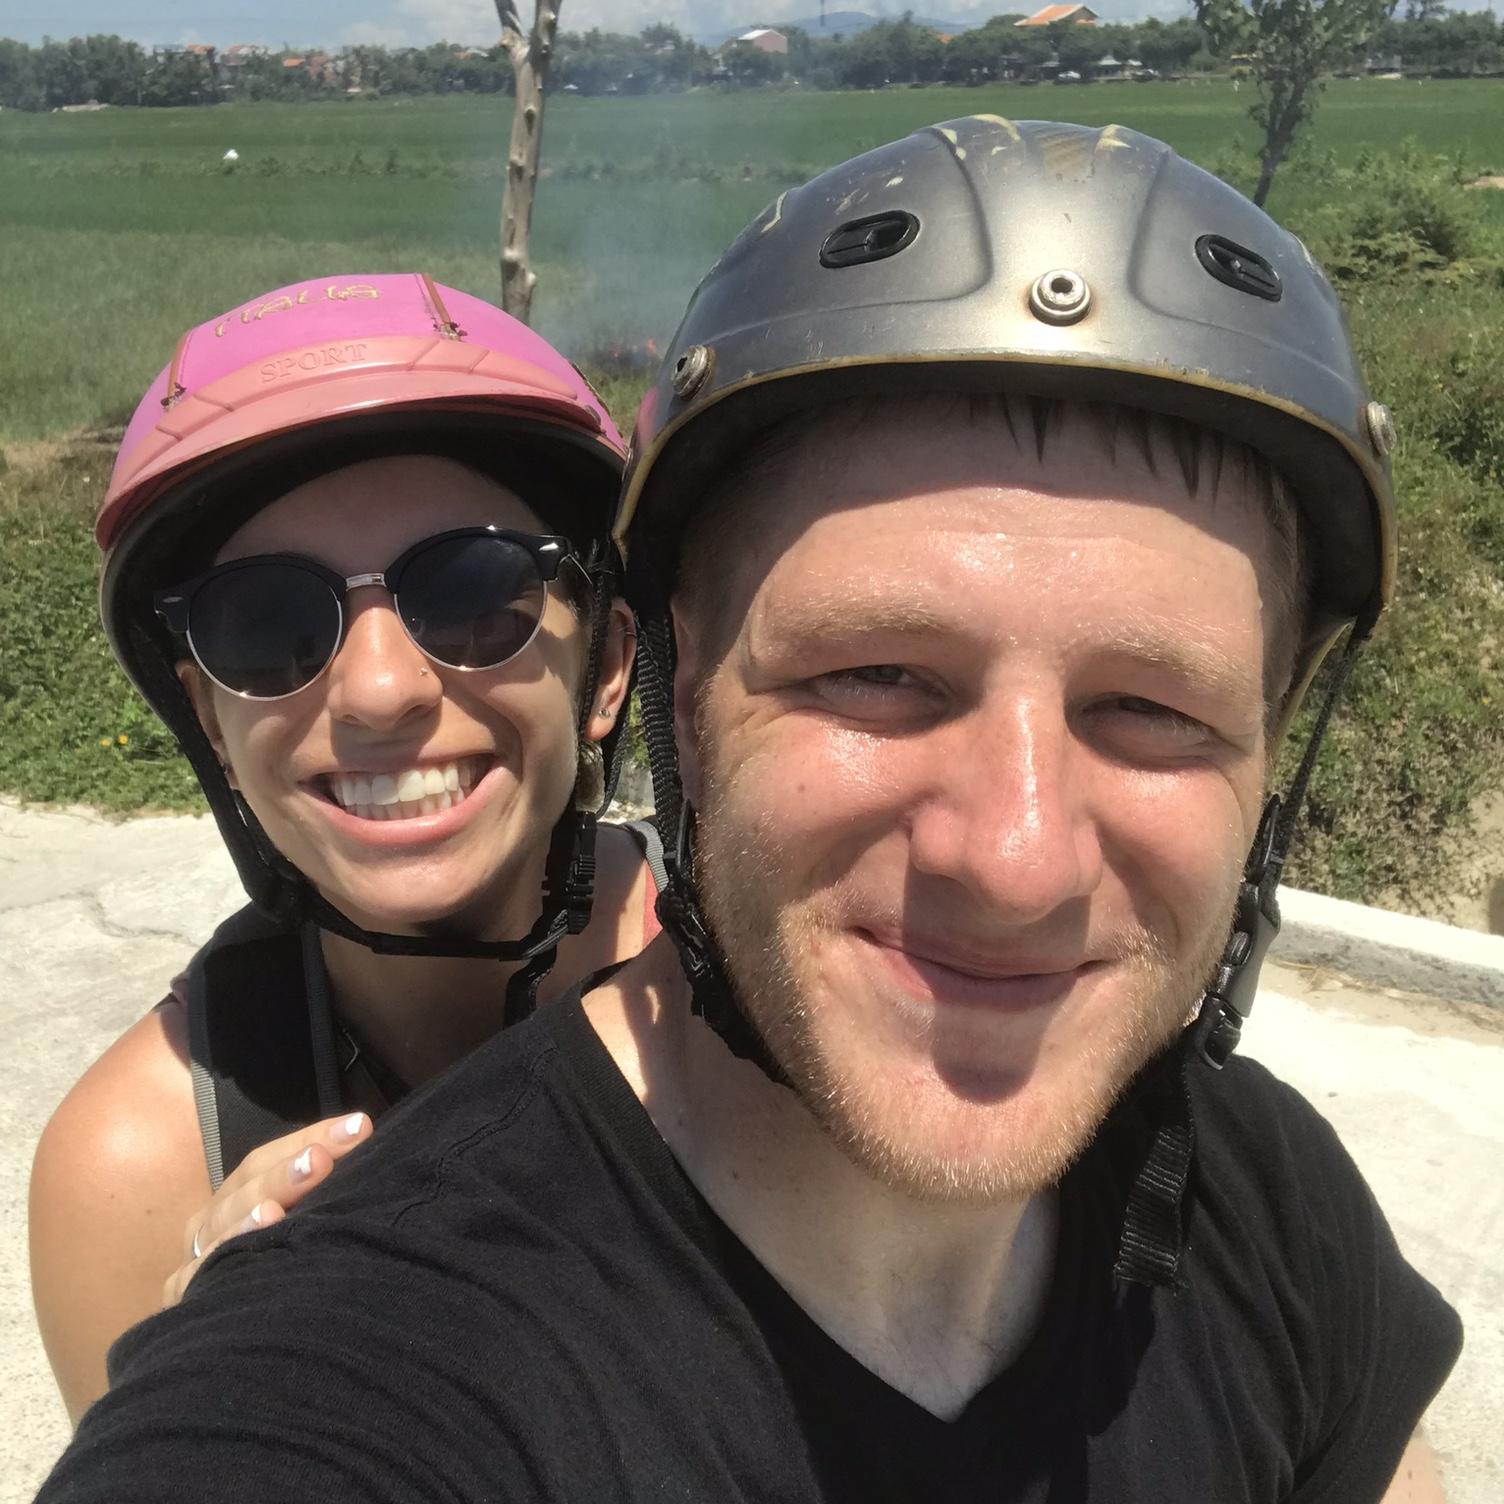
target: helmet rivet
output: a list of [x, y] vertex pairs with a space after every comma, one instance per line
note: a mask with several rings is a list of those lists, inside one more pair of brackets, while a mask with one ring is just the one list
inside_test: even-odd
[[694, 345], [684, 352], [675, 363], [670, 380], [673, 391], [680, 399], [689, 399], [702, 386], [709, 375], [713, 365], [713, 353], [709, 347], [702, 345]]
[[1044, 274], [1035, 281], [1029, 293], [1029, 305], [1033, 314], [1042, 321], [1057, 325], [1073, 324], [1084, 316], [1090, 304], [1091, 294], [1085, 279], [1070, 269], [1055, 269]]
[[1366, 405], [1365, 418], [1369, 436], [1375, 452], [1382, 458], [1388, 456], [1394, 447], [1397, 436], [1393, 416], [1386, 404], [1372, 400]]

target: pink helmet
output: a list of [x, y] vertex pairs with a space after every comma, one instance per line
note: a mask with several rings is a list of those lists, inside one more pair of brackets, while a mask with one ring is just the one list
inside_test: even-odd
[[96, 541], [108, 554], [133, 520], [169, 486], [217, 457], [280, 434], [375, 410], [436, 408], [508, 414], [554, 426], [575, 437], [580, 449], [596, 451], [614, 491], [621, 469], [623, 444], [606, 410], [576, 369], [535, 332], [479, 299], [437, 284], [425, 274], [326, 277], [280, 288], [189, 330], [136, 409], [125, 434], [96, 523]]
[[159, 637], [150, 618], [150, 592], [221, 543], [257, 508], [285, 492], [338, 448], [346, 463], [362, 453], [460, 449], [472, 462], [503, 471], [548, 462], [552, 489], [571, 512], [571, 525], [560, 526], [585, 553], [605, 551], [623, 464], [623, 441], [598, 398], [572, 364], [526, 326], [478, 298], [438, 285], [425, 274], [325, 277], [274, 290], [187, 331], [137, 407], [124, 435], [94, 529], [104, 557], [100, 603], [109, 640], [127, 673], [178, 734], [176, 697], [152, 660]]

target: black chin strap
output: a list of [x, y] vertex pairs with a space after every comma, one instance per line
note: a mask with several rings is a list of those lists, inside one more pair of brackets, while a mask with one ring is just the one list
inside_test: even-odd
[[663, 609], [639, 614], [639, 705], [654, 791], [656, 823], [664, 838], [667, 881], [658, 894], [656, 911], [660, 924], [673, 941], [690, 988], [692, 1014], [703, 1019], [737, 1057], [754, 1063], [776, 1084], [787, 1084], [787, 1079], [737, 1001], [723, 959], [703, 913], [694, 885], [696, 815], [682, 794], [673, 722], [673, 687], [676, 655], [666, 603]]
[[1113, 1276], [1122, 1282], [1174, 1288], [1183, 1245], [1182, 1204], [1195, 1146], [1188, 1073], [1197, 1061], [1219, 1071], [1234, 1052], [1255, 999], [1261, 966], [1279, 930], [1278, 884], [1324, 735], [1357, 659], [1376, 622], [1370, 615], [1356, 623], [1334, 668], [1300, 762], [1283, 799], [1273, 795], [1266, 803], [1238, 891], [1231, 933], [1196, 1018], [1162, 1060], [1149, 1068], [1139, 1087], [1139, 1104], [1155, 1127], [1152, 1145], [1129, 1194]]

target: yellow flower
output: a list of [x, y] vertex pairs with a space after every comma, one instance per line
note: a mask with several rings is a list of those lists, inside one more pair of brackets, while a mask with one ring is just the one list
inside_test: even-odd
[[103, 748], [109, 748], [112, 744], [111, 739], [107, 737], [101, 737], [98, 744]]
[[118, 744], [122, 746], [128, 745], [129, 739], [128, 735], [122, 733], [117, 738]]

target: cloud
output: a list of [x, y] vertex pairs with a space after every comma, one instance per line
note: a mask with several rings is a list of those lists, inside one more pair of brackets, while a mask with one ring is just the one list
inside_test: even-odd
[[409, 45], [411, 40], [407, 32], [400, 26], [369, 21], [363, 21], [346, 27], [339, 35], [339, 42], [346, 45], [364, 45], [393, 48]]
[[410, 40], [417, 44], [440, 40], [479, 45], [492, 45], [497, 39], [500, 28], [494, 4], [489, 0], [398, 0], [395, 11], [406, 21]]

